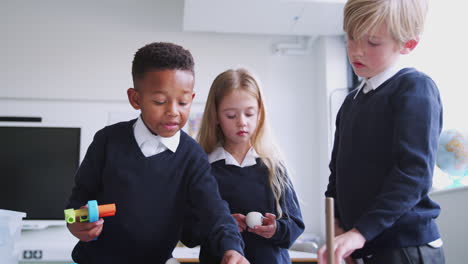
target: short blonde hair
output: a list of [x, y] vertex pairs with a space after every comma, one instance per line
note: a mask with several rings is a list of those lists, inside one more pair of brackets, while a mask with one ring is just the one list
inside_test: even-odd
[[371, 33], [377, 27], [383, 24], [386, 24], [390, 33], [397, 42], [404, 43], [412, 39], [416, 39], [422, 34], [428, 7], [428, 0], [348, 0], [344, 9], [344, 17], [343, 28], [350, 38], [354, 39], [358, 39], [367, 33]]
[[281, 200], [285, 193], [292, 188], [288, 175], [284, 160], [271, 135], [269, 126], [266, 117], [266, 111], [259, 82], [251, 72], [244, 68], [228, 70], [218, 75], [213, 82], [209, 92], [197, 140], [202, 147], [207, 153], [211, 153], [219, 144], [223, 144], [225, 139], [221, 128], [217, 122], [218, 108], [223, 98], [236, 90], [244, 91], [250, 94], [257, 100], [259, 112], [257, 126], [256, 130], [251, 139], [251, 144], [269, 171], [269, 180], [270, 186], [274, 195], [279, 219], [283, 214], [283, 209], [281, 205]]

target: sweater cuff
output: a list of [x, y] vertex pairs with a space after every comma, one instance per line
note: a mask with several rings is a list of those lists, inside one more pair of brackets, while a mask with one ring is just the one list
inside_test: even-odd
[[282, 235], [284, 231], [285, 227], [283, 223], [280, 221], [276, 220], [276, 230], [274, 234], [270, 239], [274, 241], [280, 241], [282, 239]]
[[243, 241], [238, 241], [240, 240], [230, 238], [228, 237], [229, 238], [225, 238], [221, 241], [220, 250], [221, 250], [220, 255], [221, 259], [224, 255], [226, 251], [227, 252], [229, 250], [234, 250], [238, 252], [242, 255], [244, 256], [243, 246], [244, 247]]
[[367, 241], [373, 240], [376, 236], [377, 236], [383, 231], [384, 227], [378, 224], [376, 224], [375, 219], [373, 222], [371, 219], [367, 218], [362, 218], [356, 223], [355, 227], [362, 235], [366, 240]]

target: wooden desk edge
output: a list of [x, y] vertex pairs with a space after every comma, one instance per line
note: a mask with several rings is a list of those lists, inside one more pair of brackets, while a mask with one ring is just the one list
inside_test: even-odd
[[291, 261], [294, 262], [316, 262], [318, 261], [317, 258], [291, 258]]
[[[317, 258], [291, 258], [291, 261], [294, 262], [317, 262]], [[188, 262], [195, 263], [199, 263], [199, 259], [197, 258], [177, 258], [178, 261], [182, 263], [186, 263]]]
[[197, 258], [176, 258], [178, 262], [179, 261], [181, 263], [188, 263], [186, 262], [195, 263], [199, 263], [199, 259]]

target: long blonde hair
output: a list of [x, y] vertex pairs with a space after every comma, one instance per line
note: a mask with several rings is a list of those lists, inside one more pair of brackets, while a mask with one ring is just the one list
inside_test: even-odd
[[209, 92], [197, 140], [202, 147], [207, 153], [211, 153], [219, 144], [223, 144], [224, 140], [224, 135], [220, 127], [217, 123], [218, 107], [224, 97], [238, 89], [246, 92], [253, 96], [257, 100], [259, 110], [257, 128], [251, 139], [251, 144], [269, 171], [269, 183], [274, 196], [277, 208], [278, 218], [283, 215], [283, 209], [281, 205], [281, 199], [285, 194], [287, 190], [292, 188], [283, 158], [272, 138], [266, 117], [266, 110], [263, 101], [261, 89], [259, 83], [251, 72], [243, 68], [228, 70], [218, 75], [213, 82]]

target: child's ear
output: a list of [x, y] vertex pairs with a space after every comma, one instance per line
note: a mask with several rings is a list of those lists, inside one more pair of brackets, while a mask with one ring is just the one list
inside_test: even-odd
[[132, 106], [134, 109], [139, 110], [140, 108], [139, 95], [138, 91], [134, 88], [130, 88], [127, 90], [127, 94], [129, 102]]
[[401, 54], [408, 54], [416, 47], [419, 42], [419, 38], [415, 38], [417, 39], [412, 39], [404, 43], [402, 49], [400, 51]]

